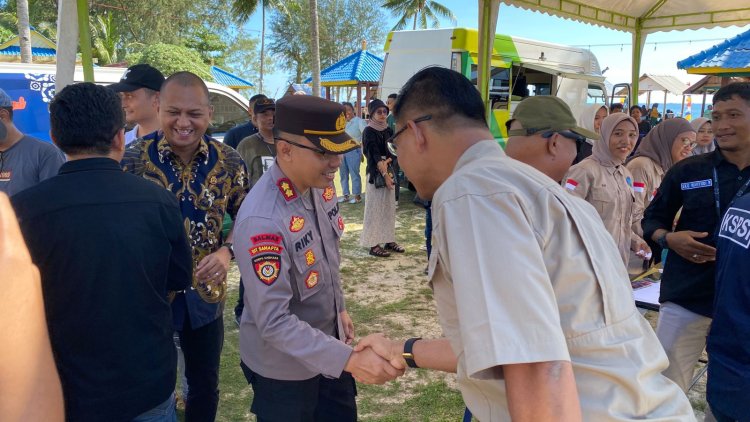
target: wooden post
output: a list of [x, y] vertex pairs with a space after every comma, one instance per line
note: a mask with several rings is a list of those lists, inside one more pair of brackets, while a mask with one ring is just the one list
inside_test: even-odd
[[667, 102], [667, 96], [668, 92], [666, 89], [664, 92], [664, 111], [662, 120], [666, 118]]
[[703, 92], [701, 110], [701, 115], [697, 117], [702, 117], [705, 111], [706, 102], [707, 90], [705, 86], [703, 88]]
[[331, 100], [331, 91], [330, 86], [326, 86], [326, 99]]
[[358, 81], [356, 89], [357, 90], [357, 94], [356, 98], [357, 98], [356, 102], [356, 106], [357, 116], [361, 118], [362, 116], [361, 99], [362, 101], [361, 94], [362, 94], [360, 81], [359, 83]]
[[681, 110], [680, 116], [684, 118], [685, 102], [685, 96], [683, 93], [682, 97], [682, 101]]

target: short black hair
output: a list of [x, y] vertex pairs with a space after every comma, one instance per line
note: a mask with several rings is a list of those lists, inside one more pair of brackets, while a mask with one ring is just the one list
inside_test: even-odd
[[632, 114], [632, 112], [635, 108], [636, 109], [642, 112], [641, 106], [637, 105], [634, 105], [629, 108], [629, 114]]
[[612, 103], [610, 106], [610, 113], [617, 109], [623, 110], [624, 108], [623, 104], [621, 103]]
[[731, 100], [732, 96], [737, 96], [750, 103], [750, 82], [734, 82], [722, 87], [714, 94], [712, 102], [714, 105], [720, 101], [726, 101]]
[[387, 98], [390, 99], [396, 99], [398, 98], [398, 94], [394, 93], [390, 93], [392, 94], [389, 94]]
[[411, 77], [402, 88], [394, 107], [394, 114], [398, 116], [410, 109], [418, 109], [433, 115], [432, 124], [439, 126], [453, 117], [462, 117], [486, 128], [487, 124], [484, 104], [477, 90], [471, 82], [462, 74], [446, 68], [437, 66], [431, 66], [421, 70]]
[[349, 102], [342, 102], [341, 104], [346, 107], [347, 106], [354, 108], [353, 104]]
[[124, 127], [124, 116], [119, 95], [112, 90], [92, 83], [85, 82], [67, 86], [52, 99], [49, 106], [51, 133], [57, 146], [67, 154], [86, 154], [107, 155], [111, 150], [113, 137]]
[[202, 89], [206, 97], [206, 99], [210, 104], [210, 97], [208, 89], [204, 81], [194, 73], [186, 71], [181, 71], [173, 74], [166, 78], [161, 87], [160, 91], [163, 93], [168, 85], [172, 83], [177, 83], [183, 87], [196, 86]]

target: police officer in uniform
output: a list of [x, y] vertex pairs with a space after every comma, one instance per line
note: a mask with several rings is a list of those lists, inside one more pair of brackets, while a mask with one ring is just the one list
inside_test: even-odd
[[240, 326], [240, 350], [243, 372], [255, 391], [251, 410], [260, 421], [356, 421], [356, 399], [355, 380], [371, 383], [382, 383], [403, 373], [403, 369], [394, 368], [370, 349], [354, 353], [349, 345], [354, 338], [354, 326], [346, 310], [339, 274], [339, 240], [345, 228], [332, 183], [343, 154], [361, 146], [346, 134], [343, 105], [312, 96], [288, 96], [277, 102], [274, 135], [277, 153], [275, 164], [261, 177], [240, 209], [235, 226], [236, 257], [245, 285], [245, 307]]

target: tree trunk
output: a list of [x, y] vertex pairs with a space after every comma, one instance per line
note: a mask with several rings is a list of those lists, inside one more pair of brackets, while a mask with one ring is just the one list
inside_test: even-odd
[[416, 30], [417, 24], [418, 11], [417, 13], [416, 11], [414, 15], [413, 30]]
[[21, 63], [32, 63], [32, 58], [30, 26], [29, 17], [28, 0], [17, 0], [17, 12], [18, 24], [17, 24], [19, 36], [19, 42], [21, 54]]
[[309, 0], [310, 4], [310, 14], [311, 20], [310, 27], [312, 43], [313, 62], [312, 63], [313, 67], [312, 71], [313, 93], [314, 96], [320, 96], [320, 59], [319, 36], [318, 16], [317, 9], [317, 0]]
[[263, 93], [264, 64], [264, 58], [265, 36], [265, 27], [266, 23], [265, 19], [266, 5], [266, 1], [264, 0], [261, 5], [262, 11], [262, 22], [261, 39], [260, 62], [260, 67], [258, 89], [258, 93]]

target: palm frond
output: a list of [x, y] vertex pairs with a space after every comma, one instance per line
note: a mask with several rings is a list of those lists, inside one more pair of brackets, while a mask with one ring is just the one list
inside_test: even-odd
[[232, 15], [237, 19], [239, 23], [244, 23], [248, 21], [250, 17], [254, 14], [258, 6], [264, 7], [266, 3], [262, 0], [233, 0], [232, 2], [231, 11]]
[[429, 9], [434, 16], [440, 16], [449, 19], [453, 26], [457, 24], [457, 20], [455, 16], [451, 10], [442, 4], [435, 1], [429, 0], [426, 4], [425, 9]]

